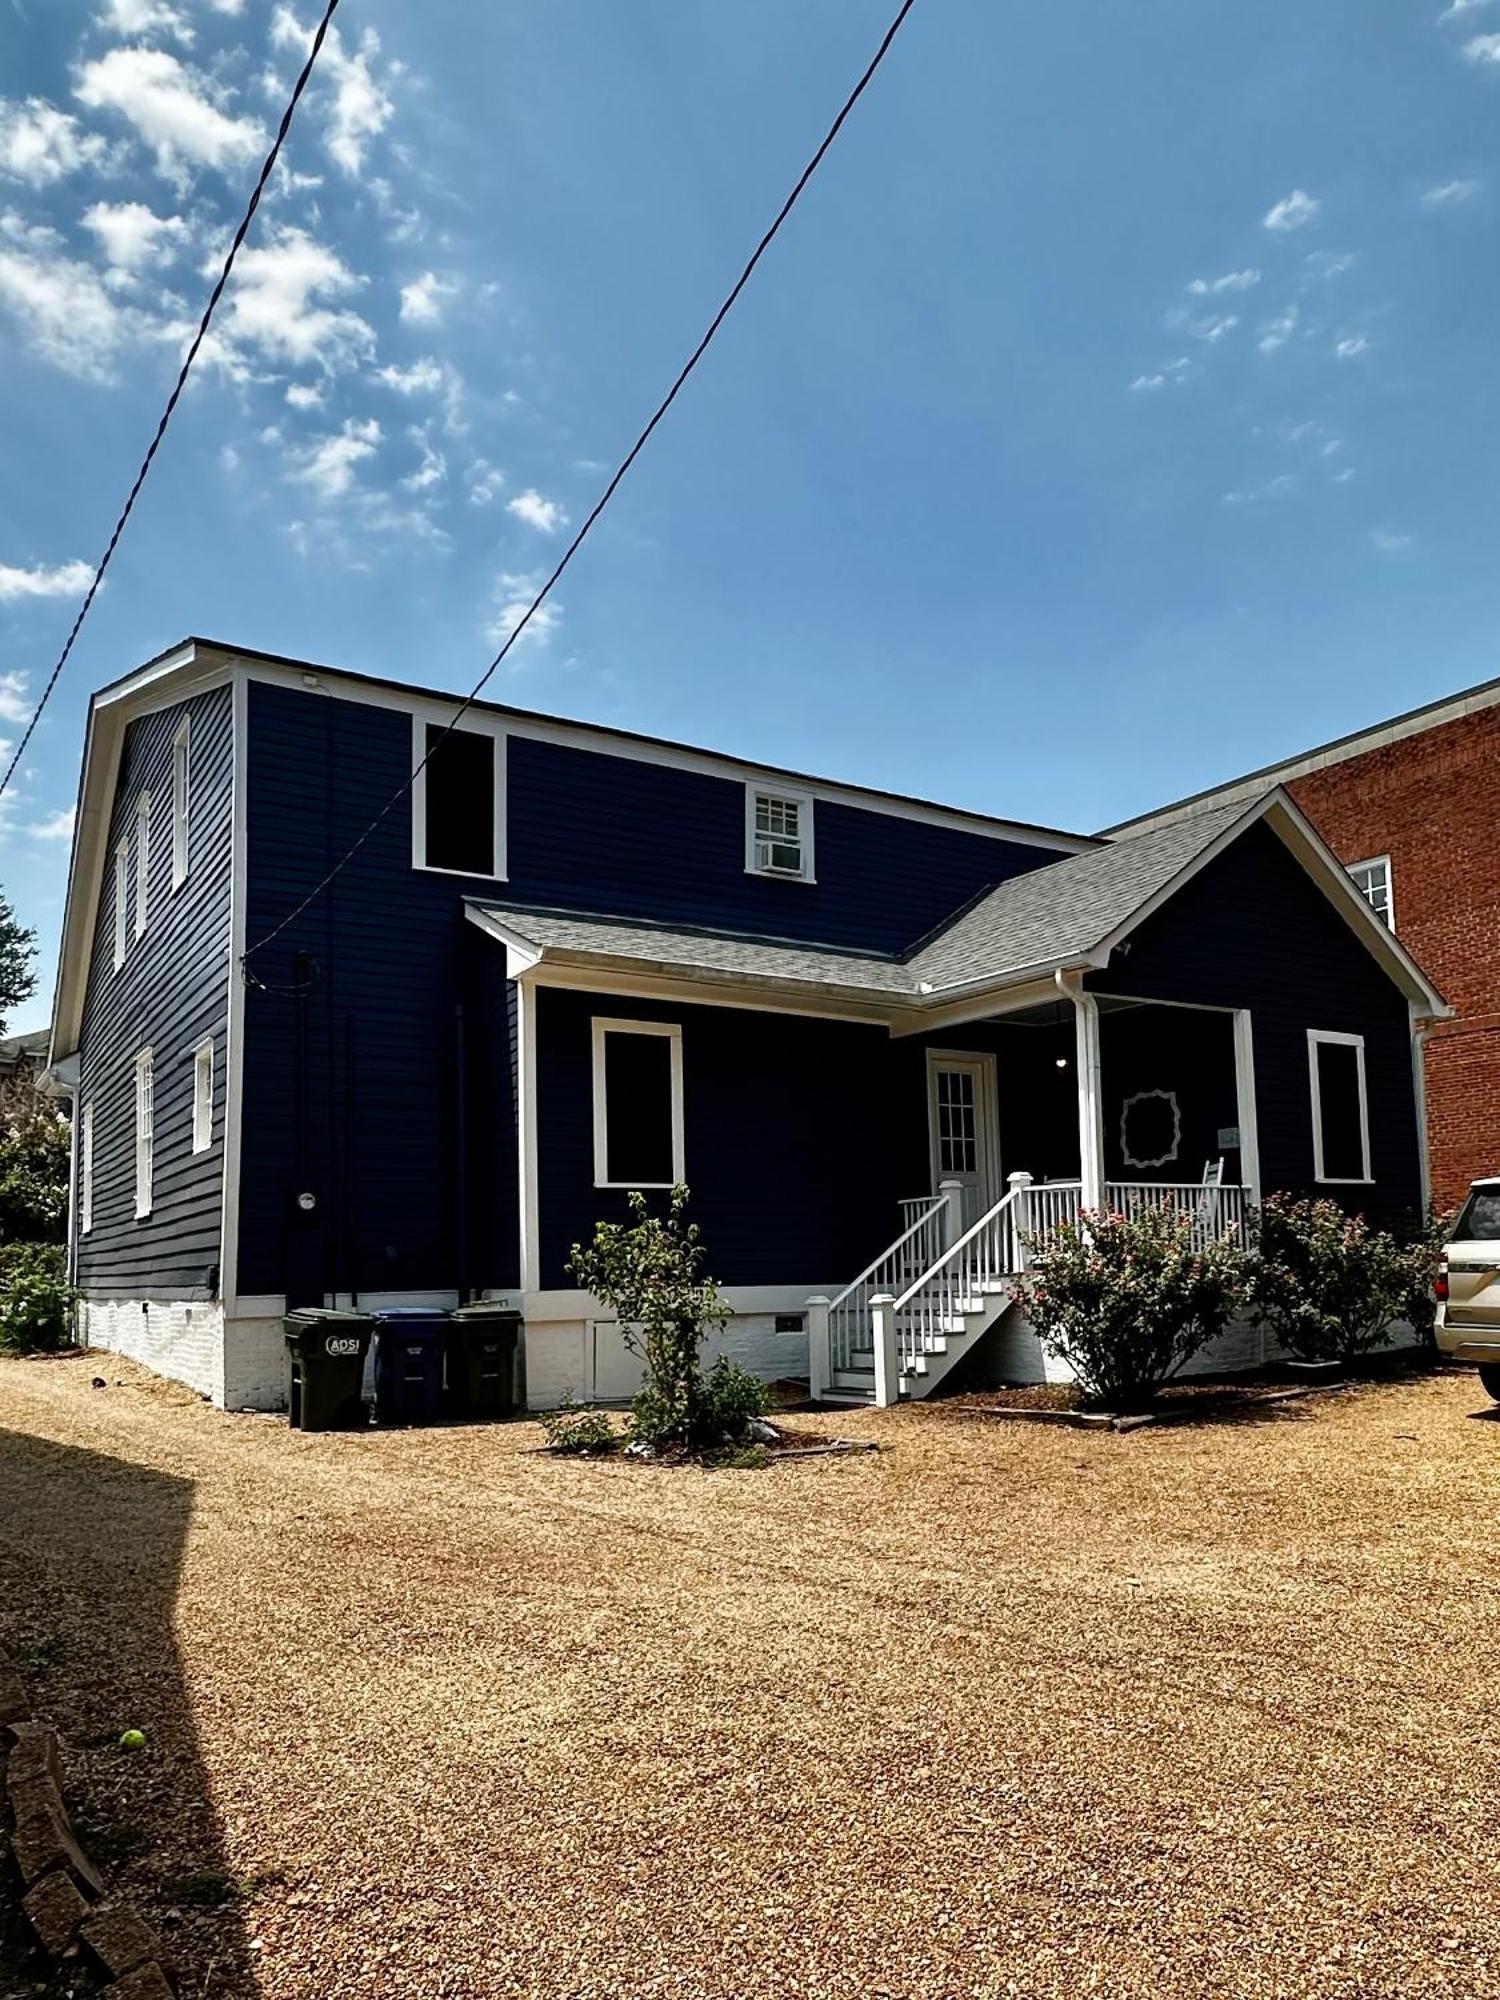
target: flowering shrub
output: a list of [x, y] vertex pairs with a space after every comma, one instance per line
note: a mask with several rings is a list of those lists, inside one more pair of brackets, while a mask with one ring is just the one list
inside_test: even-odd
[[1139, 1408], [1224, 1328], [1242, 1299], [1244, 1258], [1240, 1247], [1228, 1238], [1206, 1246], [1195, 1244], [1193, 1223], [1165, 1204], [1145, 1207], [1130, 1219], [1116, 1212], [1089, 1212], [1030, 1243], [1031, 1268], [1017, 1290], [1017, 1300], [1047, 1351], [1069, 1364], [1090, 1399], [1119, 1410]]
[[1331, 1200], [1272, 1195], [1252, 1223], [1257, 1256], [1249, 1264], [1248, 1300], [1252, 1316], [1269, 1330], [1283, 1348], [1301, 1360], [1348, 1362], [1389, 1340], [1391, 1321], [1406, 1314], [1430, 1251], [1399, 1243], [1394, 1236], [1372, 1228], [1363, 1216], [1348, 1214]]
[[72, 1317], [77, 1295], [66, 1279], [64, 1250], [54, 1244], [18, 1243], [0, 1246], [0, 1352], [23, 1353], [57, 1351], [72, 1339]]

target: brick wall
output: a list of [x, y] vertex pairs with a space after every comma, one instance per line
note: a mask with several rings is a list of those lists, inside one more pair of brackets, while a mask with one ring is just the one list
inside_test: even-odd
[[1429, 1037], [1426, 1062], [1430, 1152], [1434, 1198], [1441, 1206], [1457, 1202], [1472, 1177], [1500, 1171], [1500, 832], [1495, 805], [1500, 793], [1500, 706], [1491, 706], [1294, 779], [1287, 788], [1345, 864], [1389, 854], [1396, 933], [1457, 1013]]

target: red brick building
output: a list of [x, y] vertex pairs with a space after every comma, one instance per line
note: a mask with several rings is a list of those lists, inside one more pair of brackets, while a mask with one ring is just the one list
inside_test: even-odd
[[1471, 1178], [1500, 1171], [1500, 680], [1495, 680], [1241, 777], [1108, 831], [1132, 833], [1283, 784], [1455, 1011], [1453, 1019], [1436, 1023], [1423, 1037], [1432, 1197], [1440, 1207], [1457, 1202]]

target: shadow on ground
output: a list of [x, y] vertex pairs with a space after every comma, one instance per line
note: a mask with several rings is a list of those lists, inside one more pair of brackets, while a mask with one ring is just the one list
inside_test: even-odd
[[[130, 1900], [162, 1937], [177, 1966], [182, 1994], [193, 2000], [256, 1993], [239, 1900], [246, 1886], [232, 1882], [190, 1717], [173, 1629], [173, 1611], [190, 1525], [192, 1482], [107, 1456], [0, 1429], [0, 1644], [12, 1655], [28, 1683], [35, 1713], [57, 1725], [63, 1736], [68, 1800], [78, 1833], [112, 1893]], [[88, 1991], [76, 1967], [48, 1986], [45, 1960], [29, 1956], [12, 1880], [0, 1888], [0, 1997]], [[132, 1756], [118, 1746], [124, 1729], [144, 1730], [148, 1747]]]

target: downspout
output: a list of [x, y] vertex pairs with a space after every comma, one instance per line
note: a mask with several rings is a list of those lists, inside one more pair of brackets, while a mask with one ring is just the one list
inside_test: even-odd
[[1098, 1003], [1094, 996], [1083, 989], [1081, 970], [1058, 968], [1053, 977], [1060, 993], [1072, 1001], [1075, 1017], [1080, 1173], [1080, 1207], [1096, 1211], [1104, 1206], [1105, 1188], [1102, 1099], [1102, 1074]]
[[1415, 1107], [1417, 1119], [1420, 1202], [1424, 1223], [1432, 1207], [1432, 1198], [1425, 1068], [1425, 1050], [1427, 1038], [1435, 1024], [1435, 1017], [1419, 1011], [1415, 1003], [1409, 1003]]

